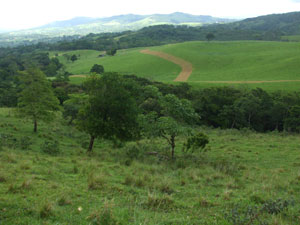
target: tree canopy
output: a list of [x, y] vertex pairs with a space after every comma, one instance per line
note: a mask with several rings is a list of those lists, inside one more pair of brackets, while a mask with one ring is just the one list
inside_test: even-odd
[[53, 119], [55, 115], [54, 111], [58, 110], [59, 105], [59, 101], [55, 96], [49, 81], [46, 78], [45, 74], [40, 70], [36, 68], [31, 68], [27, 70], [22, 72], [21, 71], [19, 77], [21, 81], [21, 90], [18, 100], [18, 112], [23, 116], [32, 119], [34, 126], [34, 132], [37, 132], [38, 121], [43, 121], [47, 122]]
[[79, 129], [89, 134], [90, 136], [90, 142], [88, 151], [92, 151], [95, 138], [114, 139], [118, 139], [124, 141], [137, 137], [138, 133], [137, 116], [138, 118], [138, 108], [134, 99], [128, 89], [125, 79], [115, 73], [107, 73], [100, 77], [93, 74], [84, 84], [84, 85], [88, 91], [89, 98], [85, 105], [81, 108], [77, 117], [77, 125]]

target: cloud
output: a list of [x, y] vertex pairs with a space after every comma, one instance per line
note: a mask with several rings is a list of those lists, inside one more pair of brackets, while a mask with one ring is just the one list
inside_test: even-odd
[[292, 0], [292, 2], [299, 3], [300, 3], [300, 0]]

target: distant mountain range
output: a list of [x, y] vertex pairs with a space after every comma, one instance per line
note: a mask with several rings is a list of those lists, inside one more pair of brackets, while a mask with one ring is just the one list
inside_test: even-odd
[[[81, 45], [79, 49], [84, 48], [88, 42], [90, 47], [96, 45], [97, 39], [101, 38], [101, 45], [110, 37], [114, 38], [111, 42], [117, 42], [121, 46], [141, 46], [148, 43], [155, 44], [173, 43], [182, 41], [197, 40], [205, 40], [208, 33], [213, 33], [216, 40], [261, 40], [278, 41], [283, 40], [296, 41], [300, 41], [300, 12], [292, 12], [290, 13], [266, 15], [237, 21], [207, 16], [198, 16], [182, 13], [174, 13], [165, 15], [161, 14], [157, 14], [145, 16], [132, 14], [116, 16], [105, 18], [97, 18], [79, 17], [69, 20], [63, 21], [59, 21], [33, 29], [0, 34], [0, 46], [7, 46], [28, 45], [40, 42], [53, 43], [60, 41], [73, 43], [72, 48], [77, 47], [73, 44], [78, 44], [85, 40], [85, 45]], [[164, 25], [167, 24], [176, 26], [164, 26], [155, 28], [155, 25]], [[91, 33], [98, 35], [93, 35], [83, 36]], [[177, 26], [179, 25], [188, 25], [187, 27]], [[73, 42], [79, 39], [79, 43]], [[124, 33], [118, 33], [118, 32], [127, 31]], [[169, 34], [166, 30], [170, 30]]]
[[164, 24], [183, 25], [198, 26], [206, 24], [221, 23], [226, 23], [236, 21], [231, 19], [218, 18], [210, 16], [206, 16], [200, 15], [199, 16], [183, 13], [177, 12], [170, 14], [137, 15], [132, 14], [115, 16], [104, 18], [100, 18], [78, 17], [68, 20], [62, 21], [58, 21], [36, 28], [26, 30], [11, 32], [8, 34], [13, 35], [30, 35], [34, 34], [43, 35], [57, 36], [68, 35], [83, 35], [91, 33], [114, 32], [119, 32], [127, 30], [137, 30], [147, 26]]

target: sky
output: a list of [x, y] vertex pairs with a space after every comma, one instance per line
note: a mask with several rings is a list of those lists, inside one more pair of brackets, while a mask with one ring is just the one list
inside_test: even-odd
[[17, 0], [2, 0], [0, 11], [0, 30], [9, 30], [24, 29], [41, 26], [54, 21], [65, 20], [80, 16], [100, 18], [131, 13], [145, 15], [158, 13], [165, 14], [176, 12], [182, 12], [197, 15], [207, 15], [225, 18], [247, 18], [276, 13], [283, 13], [295, 11], [300, 11], [300, 0], [185, 0], [181, 1], [177, 0], [90, 0]]

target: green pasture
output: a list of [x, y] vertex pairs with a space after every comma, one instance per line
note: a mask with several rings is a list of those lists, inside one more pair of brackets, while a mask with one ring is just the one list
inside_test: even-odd
[[[210, 86], [221, 85], [246, 86], [243, 84], [216, 84], [204, 83], [201, 81], [262, 81], [285, 80], [300, 80], [300, 45], [296, 42], [273, 42], [251, 41], [221, 42], [201, 42], [197, 41], [153, 47], [148, 49], [160, 51], [179, 57], [193, 64], [193, 71], [188, 81], [192, 86]], [[91, 67], [96, 63], [103, 65], [106, 71], [115, 71], [124, 74], [133, 74], [154, 80], [166, 82], [172, 82], [181, 71], [180, 67], [172, 63], [154, 56], [142, 54], [139, 51], [146, 48], [137, 48], [139, 49], [120, 50], [115, 57], [107, 56], [99, 58], [100, 52], [89, 50], [66, 52], [59, 53], [59, 59], [65, 64], [68, 71], [74, 74], [88, 74]], [[298, 90], [300, 82], [284, 82], [280, 83], [269, 83], [247, 84], [250, 87], [261, 87], [270, 90]], [[63, 54], [75, 54], [80, 55], [79, 60], [72, 63], [71, 61], [67, 62]]]
[[[98, 57], [99, 55], [105, 53], [92, 50], [88, 50], [65, 52], [59, 52], [59, 60], [66, 66], [66, 70], [73, 74], [89, 74], [91, 67], [95, 64], [100, 64], [104, 66], [106, 72], [118, 72], [124, 74], [135, 74], [147, 78], [151, 80], [164, 81], [171, 81], [176, 78], [180, 71], [180, 67], [170, 62], [163, 60], [159, 58], [143, 54], [138, 51], [142, 50], [138, 48], [139, 49], [119, 50], [115, 56]], [[64, 54], [73, 55], [73, 54], [80, 55], [78, 60], [73, 62], [65, 60], [67, 58], [63, 56]]]
[[[10, 225], [69, 224], [154, 224], [158, 225], [173, 224], [184, 224], [229, 225], [234, 223], [225, 217], [233, 209], [244, 211], [250, 206], [261, 208], [265, 202], [274, 202], [280, 199], [293, 202], [280, 213], [274, 214], [264, 212], [259, 215], [259, 219], [269, 224], [294, 225], [300, 223], [300, 173], [299, 136], [285, 133], [274, 133], [260, 134], [245, 130], [224, 130], [204, 128], [199, 129], [208, 135], [210, 140], [206, 153], [197, 152], [186, 155], [180, 151], [185, 137], [179, 137], [176, 149], [176, 160], [174, 161], [146, 154], [154, 150], [162, 155], [169, 155], [168, 146], [163, 139], [143, 140], [138, 142], [139, 158], [130, 158], [128, 151], [135, 142], [116, 149], [110, 141], [97, 140], [93, 154], [87, 156], [85, 149], [88, 136], [67, 125], [58, 114], [55, 121], [48, 125], [41, 123], [37, 134], [33, 134], [31, 121], [15, 117], [12, 109], [0, 109], [0, 120], [1, 148], [0, 153], [0, 224]], [[59, 153], [52, 155], [42, 150], [45, 142], [58, 141]]]

